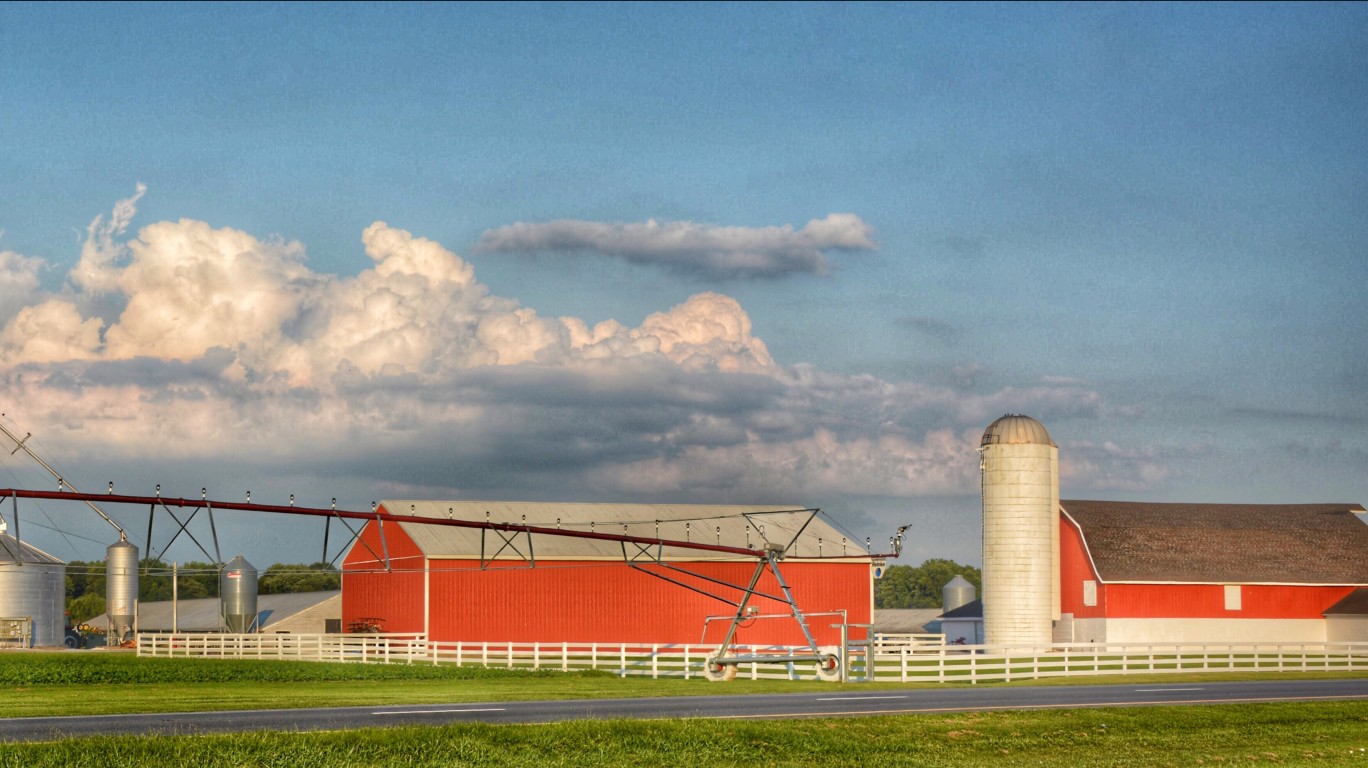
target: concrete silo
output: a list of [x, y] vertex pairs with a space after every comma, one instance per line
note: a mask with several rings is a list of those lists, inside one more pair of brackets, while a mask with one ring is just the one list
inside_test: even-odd
[[1049, 647], [1052, 637], [1052, 620], [1059, 618], [1059, 531], [1058, 450], [1044, 426], [1028, 416], [1008, 414], [992, 423], [985, 431], [981, 440], [984, 561], [982, 575], [985, 644]]

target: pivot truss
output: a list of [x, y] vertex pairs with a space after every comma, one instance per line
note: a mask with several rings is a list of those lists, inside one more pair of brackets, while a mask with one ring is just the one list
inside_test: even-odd
[[[781, 572], [780, 563], [821, 510], [811, 509], [743, 513], [749, 527], [760, 533], [762, 545], [744, 547], [651, 537], [515, 523], [394, 514], [373, 506], [370, 512], [337, 509], [335, 500], [329, 509], [295, 506], [271, 505], [247, 502], [211, 501], [203, 491], [199, 499], [174, 498], [155, 496], [113, 494], [112, 485], [109, 494], [91, 494], [68, 490], [48, 491], [0, 488], [0, 495], [12, 499], [17, 534], [20, 498], [82, 502], [98, 510], [94, 503], [148, 506], [147, 552], [152, 556], [152, 513], [161, 509], [176, 523], [176, 529], [163, 552], [183, 533], [207, 555], [222, 563], [213, 512], [227, 510], [324, 517], [323, 562], [332, 562], [354, 541], [365, 547], [388, 572], [392, 568], [385, 533], [386, 522], [481, 530], [480, 569], [488, 569], [495, 560], [525, 562], [529, 568], [536, 568], [535, 536], [568, 537], [618, 543], [627, 567], [732, 606], [736, 610], [718, 652], [708, 659], [704, 673], [709, 679], [724, 680], [733, 678], [740, 663], [814, 662], [822, 679], [839, 679], [841, 662], [837, 648], [819, 647], [804, 615]], [[779, 602], [801, 630], [809, 651], [782, 655], [737, 655], [732, 648], [742, 622], [756, 617], [748, 608], [755, 597]], [[756, 560], [748, 583], [733, 582], [687, 568], [666, 557], [666, 550], [712, 553]], [[807, 515], [787, 541], [770, 541], [757, 518], [768, 514]], [[212, 536], [213, 554], [187, 528], [201, 510], [206, 511]], [[334, 518], [347, 528], [351, 539], [329, 560], [329, 527]], [[360, 535], [366, 522], [375, 522], [380, 553]], [[890, 543], [894, 551], [886, 555], [860, 555], [872, 558], [897, 557], [901, 548], [903, 528]], [[778, 593], [761, 591], [758, 584], [768, 571], [779, 588]], [[824, 557], [819, 554], [815, 559], [845, 559], [845, 555]], [[361, 521], [361, 527], [354, 527], [350, 521]]]

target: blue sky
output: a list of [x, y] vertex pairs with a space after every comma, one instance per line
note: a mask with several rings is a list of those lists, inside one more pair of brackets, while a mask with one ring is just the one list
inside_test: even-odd
[[[791, 503], [819, 506], [860, 537], [912, 523], [909, 557], [980, 561], [976, 438], [996, 416], [1017, 411], [1041, 418], [1060, 447], [1065, 498], [1235, 502], [1366, 501], [1368, 324], [1360, 304], [1368, 267], [1368, 7], [1361, 4], [887, 5], [76, 5], [7, 3], [0, 7], [0, 409], [78, 484], [229, 496], [368, 506], [377, 497]], [[224, 534], [261, 562], [289, 559], [308, 534], [264, 535], [256, 525]], [[15, 456], [5, 461], [16, 485], [46, 483]], [[49, 543], [59, 557], [89, 557], [80, 540]], [[53, 527], [95, 526], [53, 509]]]

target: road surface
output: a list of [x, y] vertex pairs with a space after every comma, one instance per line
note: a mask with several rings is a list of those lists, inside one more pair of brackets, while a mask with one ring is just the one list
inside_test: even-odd
[[650, 698], [493, 702], [359, 707], [18, 718], [0, 719], [0, 741], [44, 741], [90, 735], [151, 734], [176, 735], [243, 732], [265, 730], [291, 732], [411, 725], [437, 725], [468, 722], [495, 723], [540, 723], [581, 719], [744, 718], [757, 719], [907, 714], [1002, 710], [1346, 700], [1368, 700], [1368, 678], [1344, 679], [1183, 683], [1148, 682], [1134, 685], [926, 688], [861, 692], [848, 689], [828, 693], [686, 696]]

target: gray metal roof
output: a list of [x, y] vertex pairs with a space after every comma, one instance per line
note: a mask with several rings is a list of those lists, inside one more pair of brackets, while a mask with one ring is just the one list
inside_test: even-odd
[[7, 533], [0, 533], [0, 565], [20, 563], [53, 565], [64, 564], [62, 560], [24, 542], [18, 540], [13, 536]]
[[[339, 599], [338, 614], [340, 618], [340, 590], [278, 594], [262, 594], [257, 596], [257, 609], [260, 626], [259, 631], [270, 632], [273, 626], [333, 599]], [[177, 630], [184, 632], [216, 632], [222, 629], [220, 598], [199, 598], [190, 600], [178, 600], [175, 605]], [[172, 601], [141, 602], [138, 606], [138, 631], [171, 631], [173, 606]], [[107, 616], [101, 615], [84, 620], [90, 626], [102, 629], [107, 628]]]
[[[390, 514], [470, 520], [671, 540], [725, 546], [762, 548], [766, 541], [787, 544], [803, 529], [795, 546], [788, 550], [788, 557], [866, 556], [864, 545], [848, 539], [819, 515], [805, 526], [811, 513], [798, 505], [620, 504], [535, 502], [387, 500], [381, 504]], [[399, 524], [429, 558], [479, 558], [483, 542], [485, 555], [492, 556], [505, 542], [496, 531], [404, 523]], [[563, 536], [536, 535], [531, 545], [536, 558], [575, 559], [623, 559], [621, 543]], [[692, 559], [740, 559], [730, 554], [666, 547], [663, 557]], [[527, 536], [504, 533], [525, 556]], [[506, 550], [500, 557], [513, 558], [522, 557]], [[634, 554], [631, 543], [627, 545], [629, 554]]]

